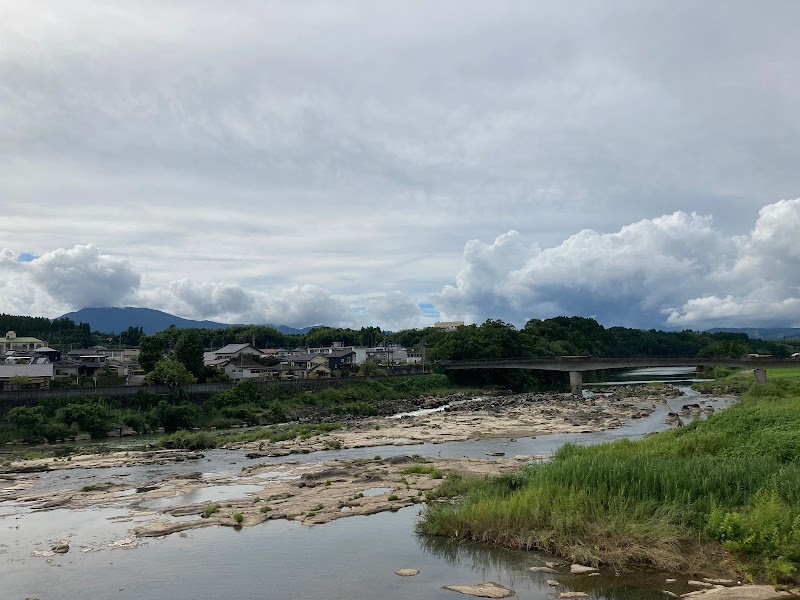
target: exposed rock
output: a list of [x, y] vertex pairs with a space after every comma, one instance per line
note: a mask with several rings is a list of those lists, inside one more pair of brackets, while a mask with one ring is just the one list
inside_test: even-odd
[[712, 588], [713, 584], [707, 582], [694, 580], [690, 580], [686, 582], [689, 586], [698, 587]]
[[556, 580], [551, 579], [547, 580], [547, 585], [553, 587], [559, 586], [560, 584], [561, 583]]
[[668, 590], [662, 590], [662, 593], [666, 596], [676, 598], [680, 597], [679, 596], [679, 595], [675, 593]]
[[55, 543], [51, 546], [51, 550], [55, 553], [60, 554], [64, 554], [68, 552], [70, 548], [69, 543], [65, 541], [60, 541]]
[[138, 542], [133, 538], [124, 538], [115, 541], [107, 545], [111, 548], [124, 549], [130, 549], [138, 547]]
[[465, 586], [461, 585], [454, 585], [442, 586], [442, 589], [446, 589], [464, 594], [478, 597], [493, 598], [505, 598], [513, 596], [515, 593], [514, 591], [494, 582], [484, 582], [479, 584]]
[[705, 600], [770, 600], [792, 596], [789, 592], [781, 591], [777, 591], [773, 586], [767, 585], [746, 585], [729, 588], [727, 587], [719, 587], [712, 589], [706, 589], [697, 591], [682, 595], [682, 598]]
[[574, 574], [583, 574], [596, 572], [599, 570], [595, 567], [588, 566], [577, 564], [572, 564], [570, 567], [570, 572]]
[[418, 575], [420, 571], [417, 569], [404, 568], [396, 571], [395, 574], [399, 576], [405, 577], [414, 576]]
[[530, 567], [530, 570], [534, 572], [547, 573], [557, 573], [557, 572], [554, 568], [547, 566], [537, 566], [535, 567]]
[[703, 578], [702, 581], [712, 584], [725, 585], [732, 585], [736, 583], [736, 581], [732, 579], [716, 578]]
[[588, 598], [590, 594], [583, 592], [572, 591], [568, 592], [560, 592], [554, 595], [558, 598], [567, 599]]

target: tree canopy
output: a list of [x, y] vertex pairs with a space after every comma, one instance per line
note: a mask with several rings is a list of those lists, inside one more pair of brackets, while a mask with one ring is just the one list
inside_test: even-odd
[[197, 380], [182, 363], [176, 360], [168, 358], [163, 358], [157, 362], [153, 369], [145, 376], [145, 382], [152, 385], [165, 385], [174, 395], [182, 387], [196, 382]]

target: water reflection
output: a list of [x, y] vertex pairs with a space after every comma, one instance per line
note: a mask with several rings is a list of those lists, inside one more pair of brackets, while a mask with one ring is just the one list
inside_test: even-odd
[[[586, 592], [591, 598], [607, 600], [654, 600], [666, 597], [661, 590], [665, 587], [672, 587], [679, 591], [686, 591], [686, 585], [670, 586], [665, 585], [666, 574], [660, 572], [643, 570], [630, 570], [620, 574], [603, 572], [598, 576], [573, 575], [569, 571], [569, 564], [550, 555], [539, 552], [504, 549], [476, 543], [454, 541], [439, 537], [416, 535], [421, 551], [454, 567], [468, 566], [478, 581], [499, 576], [505, 585], [514, 588], [528, 586], [552, 593], [570, 591]], [[557, 573], [539, 573], [530, 571], [530, 567], [541, 566], [554, 560]], [[547, 580], [558, 580], [559, 586], [549, 586]]]

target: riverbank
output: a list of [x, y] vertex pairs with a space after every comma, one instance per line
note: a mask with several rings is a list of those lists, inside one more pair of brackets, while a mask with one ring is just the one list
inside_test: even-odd
[[[476, 475], [509, 471], [540, 457], [519, 454], [505, 459], [502, 451], [491, 451], [492, 459], [476, 457], [360, 459], [307, 463], [296, 462], [270, 463], [279, 457], [392, 446], [400, 447], [495, 438], [533, 437], [556, 433], [588, 433], [618, 428], [627, 422], [645, 418], [680, 392], [672, 386], [628, 386], [603, 390], [602, 394], [583, 399], [567, 394], [511, 394], [503, 396], [473, 397], [457, 394], [444, 398], [418, 398], [411, 413], [353, 421], [341, 428], [303, 429], [318, 434], [286, 440], [225, 443], [229, 456], [248, 457], [240, 470], [202, 475], [206, 462], [203, 452], [176, 450], [131, 451], [10, 461], [0, 467], [0, 500], [12, 501], [28, 510], [56, 509], [73, 510], [109, 507], [131, 507], [129, 518], [137, 520], [136, 536], [161, 535], [211, 525], [252, 525], [274, 518], [288, 518], [316, 525], [343, 517], [392, 510], [429, 499], [430, 492], [448, 472]], [[126, 482], [130, 469], [171, 465], [182, 466], [169, 476]], [[356, 499], [366, 483], [374, 480], [386, 493]], [[228, 491], [226, 504], [200, 518], [219, 492]], [[99, 477], [72, 478], [69, 471], [99, 472]], [[39, 486], [40, 474], [51, 474], [49, 486]], [[230, 516], [241, 513], [241, 524]]]
[[590, 447], [562, 446], [553, 461], [491, 479], [451, 476], [435, 493], [443, 498], [466, 497], [454, 506], [436, 504], [428, 506], [419, 530], [424, 533], [493, 543], [511, 547], [544, 550], [577, 562], [621, 568], [631, 564], [644, 564], [671, 571], [706, 565], [737, 576], [760, 580], [783, 579], [795, 582], [800, 558], [800, 443], [800, 385], [778, 380], [751, 389], [736, 406], [689, 426], [657, 434], [638, 441], [622, 441]]

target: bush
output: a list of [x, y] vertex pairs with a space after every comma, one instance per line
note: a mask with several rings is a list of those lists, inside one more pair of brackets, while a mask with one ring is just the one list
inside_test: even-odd
[[56, 420], [66, 425], [76, 425], [82, 431], [89, 433], [94, 437], [105, 437], [107, 433], [113, 424], [111, 411], [103, 404], [100, 401], [89, 404], [83, 404], [71, 403], [57, 410], [56, 415]]
[[169, 403], [161, 399], [154, 411], [160, 425], [164, 428], [166, 432], [174, 432], [181, 428], [186, 428], [195, 426], [199, 413], [199, 409], [194, 405], [187, 403], [183, 403], [175, 405]]

